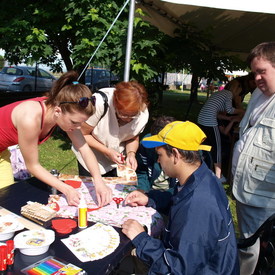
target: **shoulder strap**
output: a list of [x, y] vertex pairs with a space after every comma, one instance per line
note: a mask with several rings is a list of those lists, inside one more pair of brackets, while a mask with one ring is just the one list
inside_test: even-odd
[[98, 93], [102, 96], [104, 103], [104, 111], [100, 119], [101, 120], [105, 115], [107, 111], [109, 106], [108, 102], [108, 98], [106, 94], [103, 92], [99, 90], [93, 93]]

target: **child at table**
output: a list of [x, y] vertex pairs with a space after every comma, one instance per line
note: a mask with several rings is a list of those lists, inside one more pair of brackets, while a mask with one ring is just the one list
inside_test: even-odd
[[80, 195], [75, 189], [59, 180], [39, 164], [38, 145], [46, 141], [51, 135], [56, 126], [58, 126], [67, 133], [73, 144], [81, 153], [89, 170], [93, 177], [97, 195], [98, 205], [101, 206], [108, 204], [112, 199], [112, 194], [111, 189], [104, 184], [101, 177], [96, 159], [92, 151], [87, 144], [80, 130], [81, 124], [89, 118], [95, 111], [94, 104], [94, 99], [88, 87], [77, 82], [78, 73], [71, 71], [62, 75], [54, 84], [47, 97], [39, 97], [21, 101], [15, 102], [0, 108], [0, 188], [13, 184], [14, 180], [10, 163], [10, 155], [7, 147], [18, 144], [21, 151], [28, 170], [32, 175], [63, 193], [66, 197], [69, 205], [78, 205], [80, 199]]
[[[151, 189], [163, 191], [168, 189], [172, 192], [177, 181], [175, 178], [171, 178], [166, 175], [163, 171], [160, 165], [157, 161], [158, 156], [157, 155], [154, 148], [146, 148], [140, 143], [136, 156], [138, 165], [136, 172], [137, 173], [138, 181], [137, 189], [140, 189], [148, 193]], [[169, 123], [175, 121], [175, 118], [168, 116], [161, 116], [156, 118], [151, 127], [151, 132], [144, 137], [147, 137], [156, 134]]]

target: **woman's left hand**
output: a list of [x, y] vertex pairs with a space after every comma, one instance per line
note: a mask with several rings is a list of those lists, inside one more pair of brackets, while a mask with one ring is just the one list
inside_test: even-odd
[[72, 187], [62, 182], [62, 184], [58, 185], [59, 187], [59, 191], [61, 191], [66, 197], [66, 199], [68, 203], [68, 205], [78, 206], [80, 199], [80, 195], [78, 191]]
[[127, 156], [126, 161], [126, 165], [133, 169], [134, 170], [138, 169], [137, 168], [137, 161], [135, 157], [135, 154], [133, 153], [129, 153]]
[[101, 207], [106, 205], [112, 201], [112, 189], [107, 186], [103, 183], [101, 184], [96, 184], [95, 186], [96, 194], [97, 198], [98, 206]]

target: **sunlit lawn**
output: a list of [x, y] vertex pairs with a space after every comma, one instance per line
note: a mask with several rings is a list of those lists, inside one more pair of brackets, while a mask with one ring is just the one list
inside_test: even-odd
[[72, 174], [77, 174], [77, 162], [74, 154], [71, 149], [71, 143], [69, 139], [64, 135], [57, 131], [56, 131], [52, 137], [46, 142], [39, 146], [40, 155], [39, 155], [42, 166], [49, 170], [53, 169], [57, 169], [59, 171], [63, 173]]

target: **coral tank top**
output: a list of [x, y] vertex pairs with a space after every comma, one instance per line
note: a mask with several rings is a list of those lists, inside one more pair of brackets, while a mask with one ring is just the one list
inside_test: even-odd
[[[18, 144], [18, 135], [17, 130], [14, 126], [12, 122], [11, 116], [13, 109], [21, 103], [25, 101], [38, 101], [40, 104], [42, 109], [41, 130], [43, 127], [44, 123], [44, 119], [45, 113], [44, 106], [42, 102], [43, 101], [48, 98], [44, 97], [36, 97], [38, 98], [33, 98], [21, 101], [18, 101], [4, 106], [0, 108], [0, 152], [4, 151], [5, 150], [10, 146]], [[46, 141], [51, 135], [55, 127], [54, 126], [44, 139], [39, 139], [38, 145]]]

